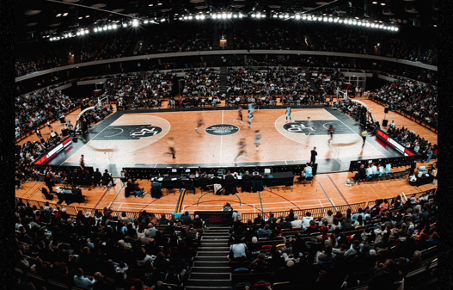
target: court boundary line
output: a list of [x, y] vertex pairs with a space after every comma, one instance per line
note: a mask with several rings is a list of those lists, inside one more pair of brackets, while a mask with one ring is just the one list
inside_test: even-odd
[[[30, 198], [36, 194], [40, 189], [42, 189], [43, 186], [44, 188], [44, 184], [43, 184], [39, 186], [38, 187], [29, 198], [26, 199], [27, 201], [31, 199]], [[50, 191], [49, 194], [51, 194]]]
[[372, 187], [368, 184], [367, 185], [373, 192], [378, 198], [378, 199], [382, 199], [381, 198]]
[[[142, 208], [140, 211], [141, 212], [147, 207], [157, 201], [161, 199], [159, 197], [158, 199], [154, 199], [146, 205], [143, 207]], [[168, 193], [164, 195], [162, 195], [162, 197], [165, 196], [169, 195], [172, 193]]]
[[319, 181], [318, 182], [316, 178], [313, 178], [313, 180], [315, 180], [320, 186], [325, 195], [335, 210], [335, 211], [337, 210], [336, 207], [326, 192], [323, 187], [321, 183]]
[[96, 207], [98, 206], [100, 202], [106, 194], [110, 189], [110, 187], [107, 187], [106, 191], [104, 193], [98, 201], [94, 207], [94, 208], [98, 208]]
[[33, 188], [34, 188], [37, 183], [41, 181], [35, 181], [35, 183], [21, 196], [18, 198], [22, 198]]
[[348, 206], [349, 208], [350, 206], [350, 204], [349, 203], [343, 195], [335, 183], [329, 175], [328, 173], [327, 176], [334, 186], [335, 188], [341, 196]]
[[299, 210], [301, 211], [303, 210], [298, 207], [300, 206], [298, 206], [288, 199], [283, 196], [280, 195], [274, 192], [267, 189], [266, 189], [263, 191], [267, 191], [272, 193], [284, 199], [285, 200], [286, 200], [294, 206]]
[[111, 206], [115, 201], [124, 187], [125, 187], [124, 183], [123, 185], [120, 190], [119, 190], [117, 194], [113, 200], [109, 205], [109, 209]]

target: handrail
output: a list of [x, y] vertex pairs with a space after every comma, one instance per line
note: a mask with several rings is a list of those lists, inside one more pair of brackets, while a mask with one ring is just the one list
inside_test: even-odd
[[[313, 218], [324, 217], [330, 209], [333, 213], [340, 212], [345, 215], [348, 209], [351, 209], [352, 213], [358, 212], [359, 208], [365, 209], [376, 204], [376, 201], [366, 201], [364, 202], [334, 207], [332, 206], [328, 207], [314, 208], [298, 210], [293, 210], [294, 214], [296, 214], [300, 217], [304, 216], [306, 212], [310, 212]], [[65, 208], [67, 214], [75, 216], [80, 209], [83, 214], [90, 212], [92, 216], [96, 210], [101, 211], [103, 209], [79, 206], [72, 206], [68, 205], [64, 206], [46, 201], [37, 201], [28, 199], [27, 201], [30, 206], [35, 206], [38, 208], [44, 208], [47, 202], [52, 208]], [[112, 216], [121, 216], [122, 212], [125, 212], [128, 217], [138, 218], [141, 212], [129, 211], [117, 211], [113, 210]], [[268, 218], [272, 212], [275, 217], [285, 217], [289, 214], [289, 210], [284, 211], [259, 213]], [[254, 219], [258, 213], [241, 213], [241, 219], [243, 220]], [[432, 190], [426, 190], [426, 191], [408, 194], [407, 195], [419, 197], [423, 194]], [[156, 216], [163, 214], [168, 216], [173, 213], [163, 213], [151, 212]], [[391, 197], [386, 200], [392, 199]], [[394, 197], [400, 196], [398, 195]]]

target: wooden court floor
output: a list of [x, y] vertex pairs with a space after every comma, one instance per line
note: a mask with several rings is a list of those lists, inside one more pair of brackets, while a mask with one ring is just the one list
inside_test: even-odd
[[[245, 213], [254, 213], [295, 209], [302, 209], [317, 208], [347, 205], [384, 198], [390, 198], [398, 195], [403, 192], [407, 195], [435, 188], [437, 185], [430, 184], [418, 187], [411, 186], [405, 179], [378, 181], [357, 184], [350, 186], [345, 185], [346, 179], [352, 177], [352, 173], [343, 172], [339, 173], [321, 174], [317, 175], [312, 185], [308, 184], [296, 184], [291, 188], [286, 189], [282, 186], [269, 188], [259, 193], [240, 192], [235, 195], [226, 196], [203, 192], [197, 189], [195, 195], [190, 191], [185, 195], [182, 210], [192, 212], [202, 210], [221, 210], [224, 203], [229, 202], [235, 210]], [[144, 186], [147, 193], [144, 198], [124, 197], [124, 187], [120, 180], [116, 178], [116, 184], [113, 188], [97, 187], [90, 190], [86, 187], [82, 188], [82, 194], [86, 196], [86, 204], [70, 204], [74, 206], [92, 209], [101, 209], [105, 207], [110, 207], [114, 210], [132, 212], [145, 211], [160, 213], [174, 213], [179, 194], [178, 190], [164, 191], [164, 196], [160, 199], [153, 199], [150, 195], [150, 180], [139, 180], [139, 185]], [[45, 201], [40, 191], [45, 183], [30, 181], [23, 184], [21, 190], [16, 190], [16, 196], [28, 200]], [[65, 206], [64, 202], [61, 207]]]
[[[182, 209], [191, 212], [198, 210], [220, 210], [225, 202], [232, 204], [233, 208], [245, 213], [277, 211], [292, 209], [302, 209], [337, 206], [397, 196], [403, 192], [410, 194], [416, 193], [438, 187], [431, 184], [419, 187], [410, 186], [406, 179], [377, 181], [350, 186], [345, 185], [347, 179], [352, 177], [354, 173], [344, 172], [339, 173], [318, 174], [313, 184], [295, 184], [290, 190], [282, 187], [267, 188], [261, 193], [239, 193], [235, 195], [223, 196], [208, 194], [203, 196], [198, 189], [195, 195], [187, 192]], [[114, 210], [129, 211], [174, 212], [179, 192], [175, 191], [164, 192], [164, 196], [160, 199], [152, 199], [149, 193], [150, 189], [150, 182], [145, 180], [138, 181], [148, 192], [144, 198], [124, 197], [124, 188], [120, 180], [116, 180], [116, 186], [108, 189], [100, 187], [90, 189], [82, 188], [83, 195], [87, 197], [86, 204], [72, 205], [91, 209], [109, 206]], [[296, 141], [286, 139], [282, 136], [266, 136], [263, 131], [263, 143], [259, 153], [255, 153], [254, 142], [254, 130], [270, 122], [262, 111], [256, 114], [250, 131], [245, 125], [241, 130], [247, 140], [247, 149], [251, 157], [255, 160], [267, 158], [266, 152], [271, 153], [282, 148], [289, 143], [298, 144], [297, 155], [304, 155], [304, 159], [308, 159], [311, 143], [307, 148]], [[189, 119], [185, 120], [175, 118], [174, 122], [180, 122], [187, 130], [181, 140], [177, 139], [175, 143], [179, 142], [178, 162], [190, 162], [189, 158], [194, 145], [190, 145], [191, 139], [207, 138], [204, 142], [209, 147], [210, 142], [209, 138], [194, 131], [198, 117], [197, 112], [191, 112]], [[390, 121], [395, 120], [396, 125], [410, 128], [433, 143], [437, 143], [437, 135], [425, 128], [406, 118], [390, 111], [386, 116]], [[44, 186], [43, 182], [28, 181], [23, 184], [21, 189], [15, 191], [15, 196], [28, 200], [44, 201], [40, 189]], [[227, 119], [231, 124], [237, 115], [236, 111], [223, 111], [228, 113], [222, 116], [218, 115], [210, 116], [207, 111], [202, 113], [205, 124], [209, 123], [209, 118], [215, 118], [215, 122]], [[229, 159], [234, 158], [237, 151], [237, 139], [229, 141], [224, 135], [226, 152], [222, 158]], [[373, 113], [374, 118], [379, 120], [384, 117], [383, 107], [371, 101], [363, 99]], [[273, 110], [272, 114], [273, 122], [284, 116], [284, 110]], [[173, 163], [168, 155], [157, 155], [152, 158], [160, 158], [161, 162]], [[75, 111], [67, 117], [74, 123], [79, 111]], [[271, 146], [271, 138], [277, 138], [281, 147]], [[51, 125], [58, 133], [61, 126], [58, 121]], [[32, 135], [20, 143], [37, 140], [36, 136]], [[160, 151], [165, 152], [167, 148], [166, 142], [162, 142]], [[317, 114], [313, 112], [308, 112], [312, 118], [317, 118]], [[205, 155], [196, 155], [196, 160], [202, 160]], [[49, 133], [47, 128], [41, 130], [44, 136]], [[213, 157], [220, 158], [219, 153], [212, 152]], [[75, 154], [74, 158], [78, 159], [79, 154]], [[150, 155], [145, 149], [139, 149]], [[294, 117], [297, 111], [293, 110]], [[283, 152], [283, 156], [289, 153]]]

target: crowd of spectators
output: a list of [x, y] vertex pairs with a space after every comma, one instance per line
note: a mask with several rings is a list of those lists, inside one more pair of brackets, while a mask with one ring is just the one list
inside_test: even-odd
[[381, 56], [390, 57], [412, 61], [416, 62], [431, 63], [434, 56], [438, 53], [434, 43], [424, 42], [419, 42], [412, 40], [403, 39], [397, 38], [392, 38], [388, 41], [386, 46], [382, 48]]
[[204, 69], [198, 69], [186, 71], [184, 78], [184, 86], [182, 89], [182, 96], [187, 97], [200, 96], [204, 97], [209, 96], [215, 96], [219, 93], [220, 73], [219, 69], [209, 68]]
[[24, 134], [33, 130], [37, 127], [41, 125], [60, 117], [61, 115], [78, 106], [81, 102], [74, 100], [63, 94], [58, 90], [47, 88], [42, 89], [28, 94], [16, 96], [15, 101], [15, 137], [18, 138]]
[[437, 87], [423, 83], [408, 79], [398, 79], [391, 83], [385, 85], [371, 96], [389, 106], [390, 110], [395, 110], [404, 112], [417, 118], [428, 124], [437, 128], [438, 126]]
[[[38, 140], [33, 142], [29, 141], [22, 146], [16, 146], [15, 159], [15, 184], [20, 188], [22, 182], [30, 180], [43, 180], [48, 172], [53, 178], [62, 179], [66, 179], [66, 174], [62, 171], [53, 172], [48, 169], [38, 170], [31, 165], [41, 156], [53, 148], [61, 142], [61, 134], [58, 133], [50, 129], [49, 135], [43, 135], [41, 132], [37, 131]], [[106, 107], [102, 106], [100, 107], [96, 107], [92, 110], [85, 113], [83, 117], [88, 127], [104, 119], [105, 117], [113, 112], [112, 108], [108, 106]], [[87, 98], [80, 100], [81, 107], [91, 106], [95, 104], [95, 100], [91, 100]], [[65, 127], [69, 131], [71, 135], [75, 133], [75, 125], [66, 120]]]
[[[226, 42], [226, 49], [241, 49], [306, 50], [342, 52], [377, 55], [402, 59], [418, 62], [431, 63], [437, 54], [435, 43], [426, 43], [418, 41], [380, 35], [372, 35], [360, 34], [354, 31], [343, 32], [331, 31], [309, 31], [303, 32], [286, 27], [272, 27], [271, 29], [253, 28], [239, 29], [232, 28], [223, 31], [224, 35], [228, 35], [234, 39]], [[90, 36], [89, 42], [80, 46], [76, 45], [73, 52], [76, 57], [75, 63], [136, 55], [137, 53], [146, 54], [198, 51], [206, 51], [222, 49], [212, 37], [218, 34], [211, 27], [202, 29], [180, 29], [155, 31], [142, 36], [143, 48], [136, 49], [137, 38], [127, 34], [122, 35], [118, 34], [114, 37], [103, 35]], [[19, 74], [27, 74], [42, 70], [67, 64], [68, 60], [59, 53], [51, 53], [47, 51], [43, 54], [29, 55], [25, 57], [18, 55], [16, 59], [16, 69]]]
[[325, 103], [327, 94], [332, 95], [336, 93], [337, 88], [342, 88], [344, 81], [344, 75], [335, 69], [313, 68], [306, 70], [295, 67], [235, 67], [228, 70], [227, 84], [228, 86], [227, 91], [230, 96], [227, 102], [230, 105], [234, 105], [248, 103], [256, 103], [259, 105], [269, 105], [276, 104], [278, 95], [282, 104], [306, 104]]
[[432, 143], [428, 140], [416, 134], [415, 132], [404, 127], [399, 128], [393, 125], [390, 125], [387, 130], [390, 137], [397, 141], [405, 147], [409, 149], [419, 155], [424, 162], [429, 163], [432, 158], [437, 157], [437, 145]]
[[149, 44], [145, 51], [146, 54], [164, 53], [173, 52], [205, 51], [213, 49], [212, 44], [212, 39], [211, 34], [205, 31], [200, 32], [194, 31], [189, 31], [185, 29], [169, 32], [163, 32], [154, 34], [147, 40]]
[[68, 60], [63, 58], [60, 51], [47, 51], [43, 53], [32, 54], [24, 56], [16, 56], [15, 69], [16, 67], [16, 73], [18, 76], [25, 75], [40, 71], [57, 67], [67, 64]]
[[175, 74], [156, 71], [155, 71], [145, 73], [143, 79], [139, 73], [130, 73], [110, 76], [104, 84], [104, 95], [109, 97], [112, 100], [116, 100], [118, 104], [119, 109], [123, 108], [127, 109], [134, 108], [160, 108], [162, 98], [170, 98], [171, 96]]
[[132, 41], [130, 38], [118, 38], [114, 37], [112, 38], [103, 38], [96, 41], [91, 41], [80, 47], [80, 60], [76, 62], [84, 62], [115, 58], [129, 56], [132, 49], [130, 48]]
[[[53, 207], [47, 203], [44, 207], [31, 206], [17, 198], [15, 216], [15, 232], [16, 254], [15, 266], [25, 273], [30, 272], [51, 280], [70, 286], [76, 286], [82, 289], [140, 289], [153, 286], [153, 289], [181, 289], [185, 273], [189, 270], [196, 252], [199, 235], [195, 227], [202, 227], [202, 222], [197, 215], [194, 219], [187, 213], [178, 217], [172, 216], [167, 218], [164, 214], [158, 217], [143, 210], [137, 218], [128, 217], [124, 212], [119, 216], [115, 216], [111, 209], [96, 210], [92, 213], [79, 211], [76, 216], [69, 215], [65, 208]], [[46, 289], [44, 283], [34, 282], [19, 277], [16, 286], [24, 286], [28, 289]], [[157, 229], [160, 225], [164, 229]]]
[[321, 33], [314, 33], [310, 35], [314, 43], [314, 50], [324, 51], [343, 52], [353, 53], [360, 54], [374, 54], [374, 52], [370, 50], [369, 43], [366, 35], [350, 34], [343, 33], [339, 32], [323, 32]]
[[[291, 210], [288, 215], [276, 217], [272, 214], [266, 219], [259, 215], [254, 219], [243, 222], [240, 218], [232, 224], [230, 231], [230, 260], [248, 262], [251, 273], [266, 273], [267, 282], [289, 281], [293, 284], [303, 283], [327, 289], [343, 289], [368, 283], [368, 289], [393, 289], [394, 283], [401, 284], [406, 274], [421, 267], [429, 257], [424, 257], [422, 253], [429, 248], [437, 246], [439, 239], [437, 223], [438, 217], [438, 204], [436, 192], [432, 190], [424, 193], [418, 197], [414, 195], [405, 201], [400, 197], [387, 200], [378, 200], [374, 205], [354, 213], [350, 209], [345, 213], [328, 211], [324, 217], [315, 218], [307, 211], [303, 216], [299, 216]], [[283, 244], [263, 249], [260, 245], [279, 237], [286, 237]], [[297, 232], [294, 237], [285, 235], [285, 231]]]
[[[280, 29], [276, 28], [270, 29], [245, 29], [241, 28], [243, 29], [233, 31], [234, 37], [233, 44], [234, 42], [234, 49], [267, 49], [286, 50], [307, 49], [305, 42], [301, 42], [297, 36], [297, 34], [286, 29]], [[228, 46], [227, 49], [233, 49], [233, 47]]]

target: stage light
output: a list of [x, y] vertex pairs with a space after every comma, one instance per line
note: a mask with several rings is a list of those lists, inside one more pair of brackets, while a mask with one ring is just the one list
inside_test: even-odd
[[230, 12], [227, 16], [228, 19], [231, 19], [232, 18], [232, 14]]
[[134, 27], [138, 27], [139, 25], [139, 21], [137, 19], [133, 19], [132, 22], [132, 26]]
[[96, 34], [98, 31], [98, 30], [99, 29], [95, 28], [93, 29]]

